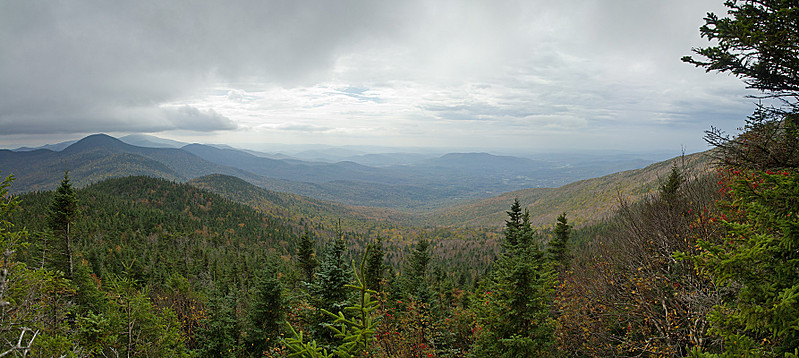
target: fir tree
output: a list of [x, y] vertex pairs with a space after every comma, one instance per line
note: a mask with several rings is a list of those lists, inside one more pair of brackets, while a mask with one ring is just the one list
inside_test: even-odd
[[510, 213], [504, 241], [505, 250], [497, 260], [481, 286], [480, 299], [483, 303], [475, 307], [477, 313], [477, 320], [482, 329], [477, 338], [474, 355], [481, 357], [541, 357], [551, 355], [553, 342], [553, 325], [549, 316], [549, 309], [553, 288], [552, 273], [543, 253], [535, 242], [534, 231], [529, 222], [529, 213], [523, 213], [515, 201]]
[[511, 209], [507, 213], [509, 217], [505, 222], [506, 226], [505, 235], [505, 240], [503, 244], [509, 247], [513, 247], [517, 245], [519, 236], [523, 228], [522, 223], [523, 214], [521, 206], [518, 199], [514, 199]]
[[364, 283], [367, 289], [379, 292], [380, 290], [380, 285], [384, 275], [385, 270], [384, 257], [382, 238], [378, 235], [374, 242], [370, 247], [370, 249], [366, 258], [366, 262]]
[[432, 295], [430, 288], [427, 282], [427, 276], [428, 266], [431, 259], [429, 251], [430, 242], [423, 237], [420, 237], [414, 251], [406, 268], [404, 278], [405, 291], [412, 296], [418, 301], [428, 305], [431, 303]]
[[303, 235], [301, 236], [299, 246], [297, 253], [299, 267], [303, 274], [305, 283], [312, 283], [314, 278], [314, 273], [316, 268], [319, 264], [315, 256], [314, 243], [310, 236], [309, 232], [305, 231]]
[[78, 214], [77, 201], [67, 171], [61, 183], [55, 192], [48, 211], [48, 225], [54, 235], [54, 239], [45, 249], [50, 259], [50, 267], [64, 272], [67, 277], [71, 277], [73, 273], [73, 249], [74, 251], [73, 239], [71, 235], [71, 227]]
[[351, 276], [343, 256], [346, 248], [344, 237], [340, 236], [339, 238], [333, 241], [325, 251], [324, 258], [317, 273], [315, 281], [312, 286], [312, 301], [317, 310], [314, 320], [316, 325], [315, 329], [317, 339], [325, 344], [333, 344], [333, 335], [330, 331], [324, 327], [327, 317], [323, 314], [321, 310], [325, 310], [329, 312], [339, 312], [346, 306], [347, 294], [346, 285], [350, 282]]
[[561, 270], [568, 269], [570, 257], [569, 242], [571, 227], [567, 221], [565, 212], [557, 217], [557, 223], [554, 232], [554, 238], [549, 243], [548, 252], [550, 256], [550, 260]]
[[239, 344], [240, 336], [236, 314], [237, 300], [236, 295], [232, 292], [225, 294], [217, 291], [210, 297], [207, 309], [209, 314], [205, 320], [204, 324], [197, 334], [200, 345], [198, 352], [200, 356], [205, 357], [225, 358], [230, 357], [236, 357], [241, 348]]
[[255, 355], [259, 356], [274, 346], [279, 343], [279, 336], [283, 325], [285, 321], [284, 314], [284, 300], [282, 292], [282, 285], [277, 279], [275, 269], [267, 269], [257, 277], [255, 291], [252, 300], [252, 305], [248, 317], [248, 321], [251, 328], [247, 338], [247, 350]]

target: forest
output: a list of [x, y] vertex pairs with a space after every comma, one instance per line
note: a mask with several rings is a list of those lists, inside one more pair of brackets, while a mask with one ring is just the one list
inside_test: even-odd
[[799, 5], [789, 1], [727, 1], [728, 18], [709, 13], [700, 33], [713, 44], [682, 60], [707, 71], [733, 74], [762, 96], [739, 134], [731, 135], [710, 128], [704, 137], [712, 145], [710, 170], [676, 161], [656, 189], [639, 201], [620, 200], [614, 215], [590, 225], [573, 227], [566, 212], [544, 227], [533, 225], [530, 212], [517, 201], [508, 202], [503, 231], [443, 227], [402, 227], [384, 223], [321, 220], [283, 209], [252, 207], [190, 184], [141, 176], [109, 179], [76, 189], [66, 171], [57, 190], [10, 195], [14, 173], [5, 173], [0, 188], [0, 357], [717, 357], [799, 357], [799, 55]]

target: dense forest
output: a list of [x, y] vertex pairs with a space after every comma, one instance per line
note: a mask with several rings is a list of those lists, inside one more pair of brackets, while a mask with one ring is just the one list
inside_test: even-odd
[[147, 177], [119, 177], [74, 190], [67, 171], [56, 191], [8, 195], [15, 179], [8, 174], [0, 185], [0, 242], [4, 251], [0, 268], [0, 356], [57, 357], [419, 357], [798, 357], [799, 353], [799, 96], [797, 48], [799, 41], [799, 6], [791, 1], [727, 1], [729, 18], [709, 14], [700, 32], [715, 45], [694, 50], [698, 58], [686, 57], [682, 60], [710, 71], [732, 73], [769, 100], [760, 103], [739, 134], [732, 137], [711, 128], [706, 134], [714, 159], [712, 171], [677, 161], [655, 191], [638, 201], [620, 200], [615, 214], [600, 222], [575, 229], [564, 212], [545, 228], [534, 227], [529, 211], [517, 201], [509, 202], [502, 233], [452, 228], [408, 228], [377, 221], [335, 220], [271, 206], [246, 205], [200, 187]]

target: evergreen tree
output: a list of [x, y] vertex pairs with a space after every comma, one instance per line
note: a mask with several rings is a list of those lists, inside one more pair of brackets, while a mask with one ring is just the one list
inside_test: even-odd
[[[799, 356], [799, 250], [799, 222], [796, 217], [799, 210], [799, 60], [799, 6], [796, 1], [772, 0], [725, 1], [728, 18], [709, 13], [700, 29], [702, 36], [714, 42], [713, 46], [693, 50], [704, 59], [699, 60], [686, 56], [682, 60], [710, 71], [726, 72], [741, 78], [748, 87], [760, 91], [760, 98], [778, 99], [773, 106], [759, 105], [747, 122], [744, 133], [732, 138], [715, 129], [707, 132], [706, 140], [717, 148], [716, 152], [731, 176], [731, 182], [721, 191], [730, 193], [730, 202], [726, 202], [726, 217], [722, 217], [728, 234], [719, 242], [700, 241], [701, 253], [695, 256], [698, 266], [710, 274], [716, 283], [725, 286], [730, 291], [708, 317], [713, 324], [713, 332], [724, 338], [721, 357]], [[693, 354], [712, 356], [716, 355], [697, 351]]]
[[519, 237], [523, 228], [522, 222], [523, 214], [521, 206], [517, 198], [515, 198], [510, 210], [511, 211], [507, 211], [508, 218], [505, 222], [506, 226], [505, 235], [505, 241], [502, 243], [507, 247], [514, 247], [517, 245]]
[[427, 281], [427, 276], [428, 266], [431, 259], [429, 249], [429, 241], [420, 236], [409, 262], [404, 271], [404, 290], [419, 302], [430, 305], [432, 298], [432, 293]]
[[383, 249], [382, 238], [378, 235], [374, 243], [370, 245], [370, 249], [366, 258], [366, 262], [364, 283], [367, 289], [379, 292], [380, 290], [380, 285], [383, 278], [386, 267], [384, 263], [384, 253]]
[[279, 337], [282, 327], [285, 322], [284, 313], [284, 300], [282, 292], [282, 285], [277, 279], [275, 270], [270, 268], [257, 277], [255, 291], [252, 298], [252, 303], [248, 317], [248, 321], [250, 326], [250, 331], [247, 337], [247, 350], [257, 356], [261, 355], [272, 347], [279, 343]]
[[717, 158], [729, 165], [761, 170], [799, 166], [799, 75], [799, 6], [795, 1], [775, 0], [761, 0], [731, 1], [725, 3], [729, 17], [722, 17], [710, 12], [700, 30], [702, 36], [713, 42], [714, 46], [692, 49], [701, 59], [684, 56], [683, 61], [702, 67], [709, 71], [726, 72], [742, 79], [747, 87], [762, 92], [754, 97], [773, 99], [768, 106], [759, 104], [757, 110], [747, 121], [745, 128], [748, 132], [733, 138], [714, 128], [707, 132], [706, 140], [716, 148]]
[[325, 251], [324, 258], [317, 273], [315, 281], [312, 286], [312, 302], [317, 310], [314, 318], [316, 335], [317, 339], [324, 344], [332, 344], [334, 340], [333, 335], [330, 330], [324, 327], [328, 317], [320, 310], [325, 310], [329, 312], [339, 312], [346, 306], [347, 296], [346, 285], [350, 282], [351, 276], [350, 272], [344, 260], [345, 242], [343, 235], [328, 245]]
[[554, 232], [554, 238], [549, 243], [548, 252], [551, 260], [559, 270], [563, 270], [568, 269], [570, 258], [571, 256], [569, 248], [569, 242], [571, 227], [567, 221], [565, 212], [557, 217], [557, 223]]
[[484, 303], [476, 306], [478, 324], [482, 326], [475, 345], [474, 355], [481, 357], [541, 357], [551, 355], [553, 343], [553, 325], [549, 316], [549, 309], [553, 288], [553, 275], [544, 255], [535, 242], [534, 231], [529, 222], [529, 213], [520, 211], [515, 201], [510, 212], [504, 240], [505, 250], [497, 260], [481, 286], [480, 300]]
[[237, 357], [241, 349], [239, 342], [240, 336], [236, 314], [237, 300], [235, 293], [223, 294], [217, 291], [210, 298], [206, 310], [210, 313], [206, 318], [204, 324], [197, 334], [200, 345], [198, 352], [201, 357], [229, 358]]
[[64, 272], [67, 277], [72, 277], [73, 271], [73, 252], [74, 248], [73, 239], [71, 235], [71, 227], [78, 214], [77, 201], [67, 171], [59, 186], [55, 192], [48, 211], [48, 225], [54, 235], [54, 239], [45, 249], [50, 259], [50, 267]]
[[678, 197], [678, 191], [681, 186], [685, 180], [683, 175], [679, 168], [675, 165], [672, 165], [671, 171], [669, 176], [664, 184], [659, 187], [660, 194], [667, 204], [672, 205]]
[[309, 232], [306, 230], [300, 239], [299, 246], [297, 251], [298, 263], [304, 277], [304, 281], [307, 283], [313, 282], [315, 269], [319, 265], [315, 255], [314, 242], [311, 238]]

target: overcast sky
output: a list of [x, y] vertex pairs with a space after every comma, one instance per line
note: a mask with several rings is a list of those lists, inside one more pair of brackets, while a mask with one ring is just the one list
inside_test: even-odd
[[707, 45], [698, 32], [707, 11], [724, 13], [723, 0], [395, 1], [234, 1], [31, 1], [0, 0], [0, 148], [53, 143], [101, 132], [119, 136], [131, 133], [145, 133], [189, 142], [222, 143], [242, 146], [266, 143], [407, 146], [438, 146], [480, 149], [513, 148], [536, 150], [589, 149], [686, 149], [691, 152], [707, 149], [701, 135], [713, 125], [733, 132], [754, 108], [741, 81], [731, 76], [707, 73], [679, 60], [694, 47]]

